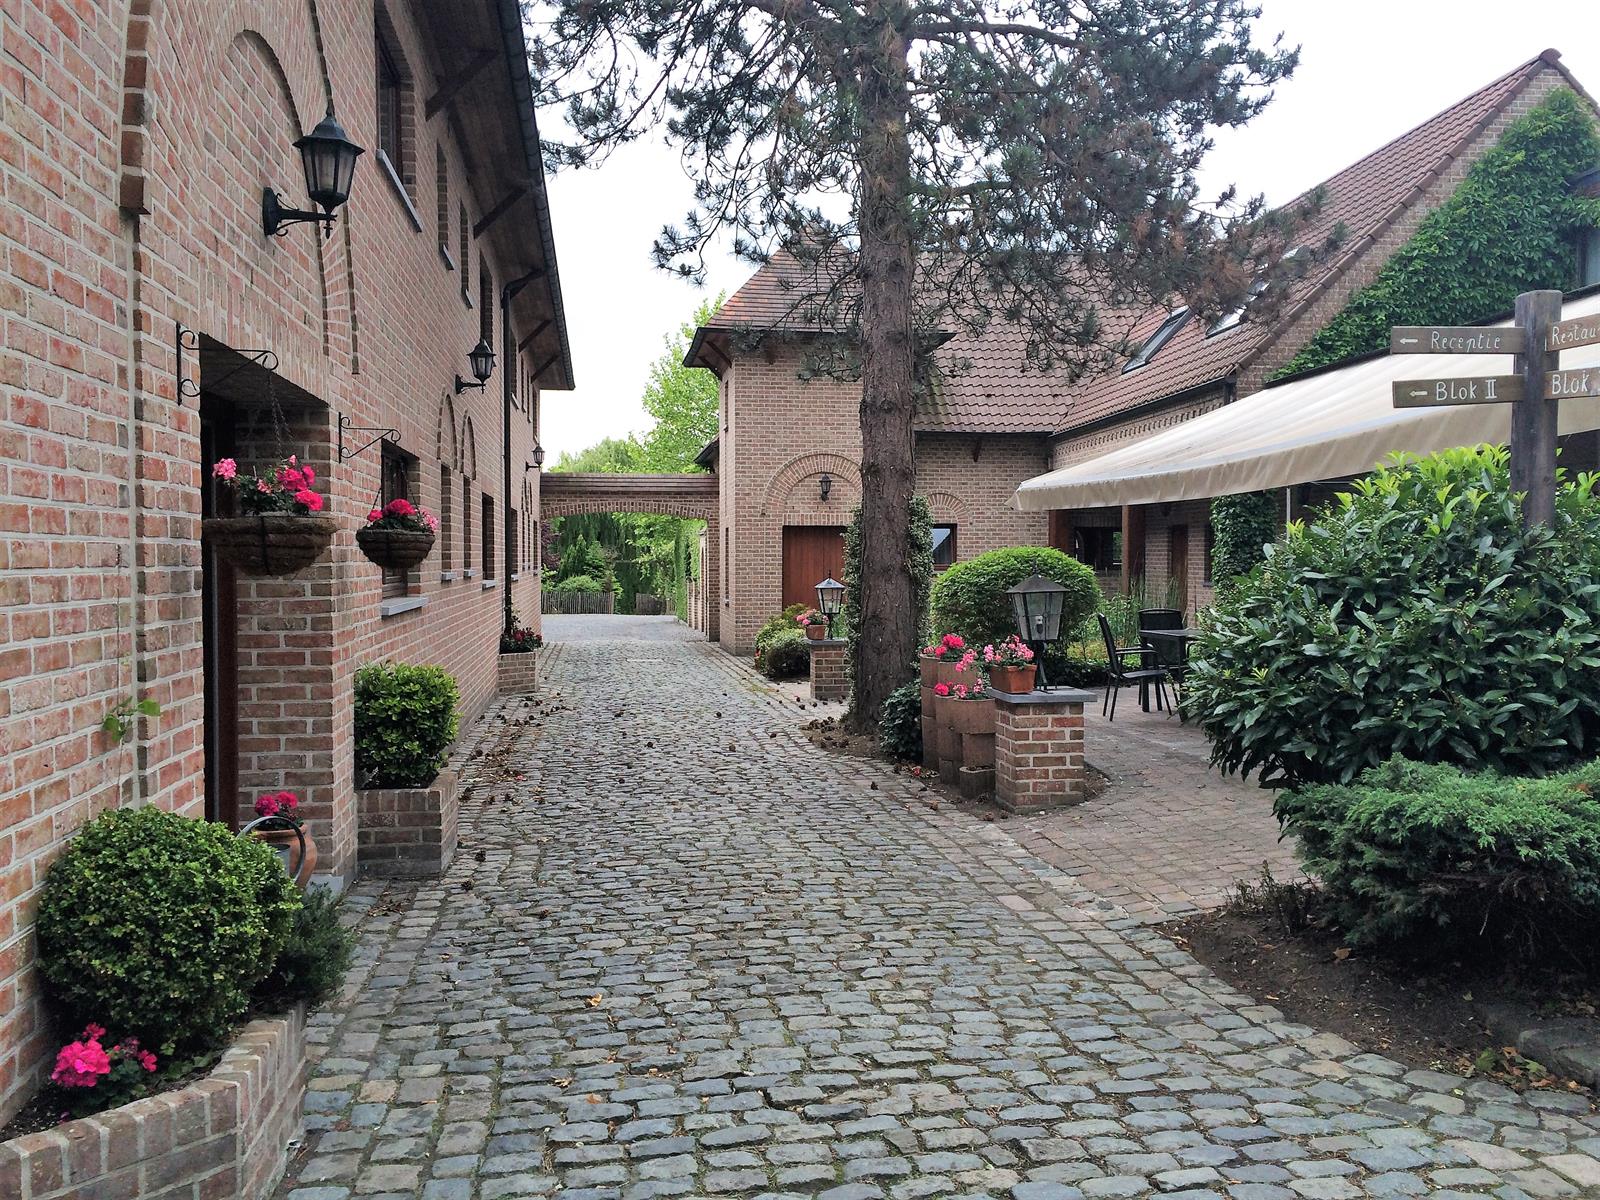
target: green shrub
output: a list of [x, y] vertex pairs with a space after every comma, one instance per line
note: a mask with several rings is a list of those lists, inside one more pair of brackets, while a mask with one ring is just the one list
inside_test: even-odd
[[919, 761], [922, 755], [921, 700], [921, 680], [915, 680], [893, 691], [883, 705], [879, 725], [879, 742], [884, 752], [894, 761]]
[[1100, 592], [1092, 569], [1060, 551], [1044, 547], [1010, 547], [990, 551], [946, 569], [934, 583], [931, 596], [933, 635], [957, 632], [975, 645], [1000, 641], [1016, 632], [1013, 604], [1006, 591], [1036, 573], [1066, 587], [1061, 627], [1064, 634], [1077, 629], [1101, 602]]
[[252, 988], [272, 969], [302, 902], [273, 850], [258, 840], [237, 837], [228, 827], [146, 807], [107, 811], [86, 825], [49, 869], [38, 911], [39, 968], [62, 1029], [75, 1030], [91, 1022], [103, 1025], [116, 1040], [133, 1035], [164, 1058], [177, 1051], [201, 1051], [221, 1044], [246, 1008]]
[[1279, 793], [1274, 809], [1286, 833], [1297, 837], [1303, 864], [1322, 881], [1335, 919], [1353, 943], [1438, 955], [1474, 950], [1524, 955], [1562, 941], [1575, 948], [1591, 945], [1600, 924], [1600, 802], [1591, 793], [1600, 783], [1600, 764], [1590, 763], [1569, 773], [1538, 779], [1464, 773], [1456, 766], [1420, 764], [1397, 758], [1363, 772], [1353, 785], [1323, 784]]
[[559, 581], [552, 587], [551, 591], [569, 592], [587, 594], [600, 594], [603, 589], [600, 581], [586, 574], [575, 574]]
[[1221, 584], [1247, 573], [1264, 558], [1264, 545], [1275, 541], [1280, 531], [1285, 506], [1282, 491], [1262, 491], [1216, 497], [1211, 502], [1211, 518], [1214, 541], [1212, 553], [1212, 577]]
[[1083, 688], [1104, 687], [1109, 680], [1109, 669], [1106, 654], [1097, 628], [1094, 641], [1081, 643], [1058, 643], [1045, 647], [1044, 669], [1050, 685]]
[[764, 649], [757, 654], [757, 667], [763, 675], [775, 680], [800, 677], [809, 673], [810, 657], [809, 642], [804, 632], [797, 625], [789, 629], [775, 633], [769, 638]]
[[1587, 476], [1559, 490], [1555, 527], [1522, 530], [1519, 505], [1510, 493], [1504, 451], [1483, 446], [1419, 459], [1401, 456], [1352, 488], [1312, 522], [1292, 524], [1261, 566], [1218, 598], [1192, 651], [1184, 705], [1211, 738], [1213, 763], [1228, 771], [1258, 771], [1265, 785], [1351, 781], [1363, 769], [1396, 755], [1514, 773], [1546, 773], [1591, 754], [1600, 725], [1600, 691], [1591, 684], [1600, 660], [1600, 503]]
[[800, 602], [787, 607], [780, 613], [769, 618], [757, 633], [754, 644], [757, 655], [761, 655], [777, 636], [788, 633], [799, 628], [795, 619], [801, 613], [812, 607]]
[[358, 786], [366, 788], [417, 788], [429, 786], [446, 761], [448, 748], [456, 736], [458, 691], [455, 680], [440, 667], [377, 663], [360, 668], [355, 674], [355, 770]]
[[263, 1003], [285, 1008], [299, 1002], [314, 1006], [329, 998], [337, 991], [352, 960], [355, 943], [354, 935], [338, 923], [339, 903], [332, 890], [315, 886], [307, 892], [273, 968], [257, 987], [256, 995]]

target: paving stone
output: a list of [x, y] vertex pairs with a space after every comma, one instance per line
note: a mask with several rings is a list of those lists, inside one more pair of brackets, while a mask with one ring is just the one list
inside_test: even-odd
[[[313, 1018], [306, 1154], [292, 1163], [277, 1200], [651, 1200], [671, 1196], [920, 1200], [954, 1194], [1003, 1200], [1319, 1200], [1436, 1194], [1562, 1197], [1600, 1190], [1600, 1125], [1581, 1095], [1530, 1093], [1402, 1065], [1300, 1025], [1224, 985], [1125, 907], [1146, 904], [1162, 862], [1182, 873], [1170, 904], [1203, 887], [1226, 891], [1237, 868], [1162, 842], [1142, 813], [1214, 804], [1261, 826], [1292, 871], [1292, 847], [1278, 847], [1268, 799], [1251, 786], [1203, 795], [1204, 756], [1175, 724], [1159, 726], [1175, 750], [1144, 749], [1148, 796], [1073, 816], [994, 825], [930, 801], [915, 778], [814, 748], [794, 730], [801, 711], [756, 681], [742, 663], [683, 636], [674, 622], [592, 617], [549, 622], [544, 693], [498, 701], [465, 735], [454, 762], [464, 783], [459, 856], [443, 882], [358, 881], [348, 899], [359, 942], [351, 989]], [[1075, 873], [1058, 860], [1082, 849], [1039, 832], [1075, 830], [1121, 857]], [[1120, 715], [1116, 735], [1095, 719], [1087, 737], [1125, 772], [1137, 740]]]

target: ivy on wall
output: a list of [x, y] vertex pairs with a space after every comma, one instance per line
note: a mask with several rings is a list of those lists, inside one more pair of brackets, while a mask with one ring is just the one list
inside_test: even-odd
[[[909, 559], [907, 566], [912, 578], [912, 599], [918, 613], [918, 645], [927, 637], [927, 618], [933, 571], [932, 513], [928, 499], [914, 494], [910, 503]], [[857, 582], [861, 577], [861, 509], [857, 507], [846, 530], [844, 552], [846, 593], [840, 619], [844, 627], [843, 635], [849, 643], [846, 661], [850, 679], [849, 703], [854, 716], [853, 670], [856, 654], [856, 644], [861, 632], [860, 610]], [[879, 713], [861, 714], [873, 726], [878, 725]], [[907, 664], [908, 679], [916, 664]]]
[[1274, 378], [1320, 367], [1388, 346], [1391, 325], [1469, 324], [1510, 309], [1519, 292], [1540, 289], [1568, 289], [1574, 280], [1576, 234], [1600, 223], [1600, 201], [1572, 194], [1571, 178], [1600, 165], [1600, 143], [1585, 104], [1569, 89], [1556, 90], [1528, 114], [1509, 125], [1500, 139], [1472, 168], [1448, 200], [1425, 218], [1411, 239], [1384, 264], [1374, 281], [1358, 293]]
[[1280, 532], [1284, 500], [1284, 492], [1280, 489], [1215, 497], [1211, 503], [1211, 518], [1213, 529], [1212, 578], [1219, 586], [1236, 577], [1247, 573], [1264, 558], [1264, 545], [1275, 540]]

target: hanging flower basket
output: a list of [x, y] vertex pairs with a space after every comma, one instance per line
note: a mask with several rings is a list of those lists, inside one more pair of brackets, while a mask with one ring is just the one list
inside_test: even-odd
[[330, 517], [277, 514], [256, 514], [247, 516], [205, 519], [202, 523], [202, 536], [222, 558], [244, 574], [256, 576], [277, 576], [291, 574], [312, 565], [323, 555], [337, 531], [337, 522]]
[[369, 513], [368, 524], [357, 531], [356, 539], [359, 547], [368, 559], [386, 569], [395, 570], [408, 570], [423, 561], [432, 550], [439, 521], [427, 508], [419, 509], [403, 498], [398, 498]]
[[368, 559], [387, 570], [409, 570], [427, 558], [435, 542], [433, 532], [367, 526], [357, 531], [356, 538], [359, 548]]
[[202, 537], [226, 561], [247, 575], [274, 576], [292, 574], [316, 562], [329, 546], [338, 528], [333, 518], [318, 515], [324, 507], [324, 497], [314, 490], [315, 469], [299, 465], [296, 457], [291, 455], [283, 465], [263, 475], [240, 475], [235, 459], [225, 458], [213, 465], [212, 475], [234, 490], [244, 516], [208, 518], [202, 522]]

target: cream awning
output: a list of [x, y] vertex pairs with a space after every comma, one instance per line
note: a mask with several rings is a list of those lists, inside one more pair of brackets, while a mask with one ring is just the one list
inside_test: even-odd
[[[1510, 405], [1484, 404], [1400, 410], [1393, 407], [1391, 383], [1399, 380], [1511, 374], [1514, 359], [1506, 355], [1391, 355], [1270, 388], [1093, 459], [1024, 481], [1010, 503], [1027, 511], [1178, 501], [1275, 488], [1366, 473], [1395, 450], [1422, 453], [1485, 442], [1505, 443], [1510, 435]], [[1562, 435], [1600, 428], [1600, 399], [1562, 400], [1558, 427]], [[1561, 368], [1600, 367], [1600, 344], [1562, 351]], [[1566, 302], [1562, 319], [1600, 314], [1600, 293]]]

